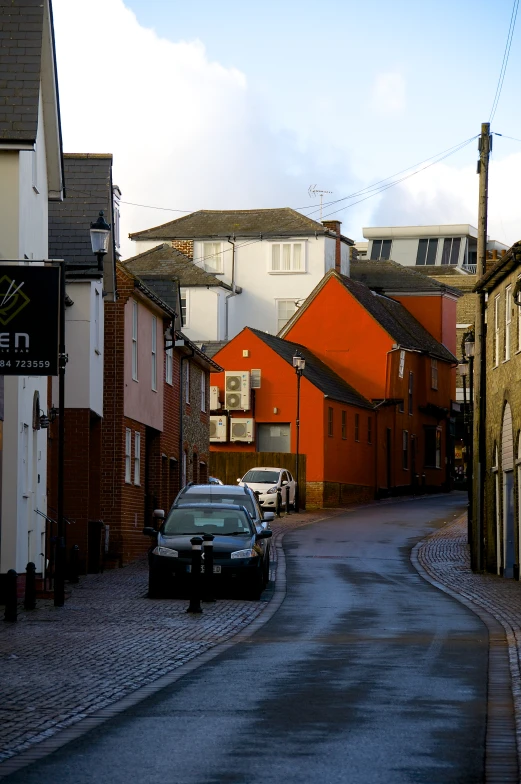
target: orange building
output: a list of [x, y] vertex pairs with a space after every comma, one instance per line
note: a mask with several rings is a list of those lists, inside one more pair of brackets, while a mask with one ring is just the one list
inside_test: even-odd
[[[283, 423], [289, 437], [282, 451], [295, 451], [296, 381], [291, 359], [297, 348], [307, 360], [301, 388], [301, 452], [307, 455], [308, 505], [336, 505], [367, 497], [415, 491], [420, 488], [438, 490], [448, 486], [450, 461], [448, 427], [454, 382], [452, 369], [457, 360], [448, 348], [431, 334], [406, 307], [408, 301], [440, 338], [449, 335], [450, 304], [442, 301], [442, 292], [424, 297], [424, 308], [418, 308], [419, 295], [401, 297], [402, 303], [332, 270], [326, 275], [277, 337], [246, 328], [215, 356], [225, 370], [260, 370], [262, 381], [260, 389], [252, 390], [251, 409], [239, 415], [253, 419], [257, 431], [251, 443], [212, 443], [211, 450], [277, 451], [265, 449], [264, 430]], [[219, 386], [223, 402], [224, 377], [213, 373], [210, 384]], [[227, 412], [226, 416], [237, 416], [237, 412]]]

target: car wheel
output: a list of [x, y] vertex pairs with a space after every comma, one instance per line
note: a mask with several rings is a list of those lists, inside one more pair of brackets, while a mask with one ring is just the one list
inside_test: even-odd
[[265, 563], [263, 569], [263, 584], [265, 588], [268, 585], [269, 581], [270, 570], [269, 565], [269, 552], [268, 552], [265, 559]]
[[264, 581], [264, 577], [263, 572], [259, 571], [254, 578], [250, 580], [249, 585], [247, 592], [247, 598], [251, 600], [256, 601], [260, 600], [263, 591], [265, 586]]
[[163, 582], [158, 576], [158, 575], [152, 572], [149, 572], [148, 594], [148, 598], [157, 599], [164, 598], [165, 594], [165, 587]]

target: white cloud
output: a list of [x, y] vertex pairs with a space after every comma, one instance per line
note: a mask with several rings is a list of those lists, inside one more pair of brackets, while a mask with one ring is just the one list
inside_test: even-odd
[[[422, 225], [460, 223], [469, 223], [477, 228], [478, 198], [478, 178], [475, 167], [453, 168], [444, 164], [440, 164], [411, 178], [385, 193], [372, 215], [370, 225], [377, 226], [400, 225]], [[521, 204], [516, 194], [517, 184], [521, 179], [521, 152], [496, 161], [492, 159], [490, 167], [489, 184], [488, 231], [489, 237], [509, 245], [521, 238]]]
[[386, 72], [377, 74], [371, 91], [370, 106], [374, 112], [381, 114], [386, 114], [399, 112], [405, 108], [406, 99], [405, 94], [406, 87], [404, 77], [398, 72]]

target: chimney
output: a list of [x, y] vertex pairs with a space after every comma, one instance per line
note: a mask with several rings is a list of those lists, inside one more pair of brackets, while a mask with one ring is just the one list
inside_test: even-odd
[[193, 240], [183, 239], [184, 240], [178, 239], [180, 240], [172, 240], [171, 244], [173, 248], [179, 251], [189, 258], [193, 260]]
[[341, 244], [340, 231], [341, 221], [335, 220], [325, 220], [321, 222], [325, 228], [330, 230], [336, 233], [335, 265], [335, 270], [340, 273], [341, 271]]

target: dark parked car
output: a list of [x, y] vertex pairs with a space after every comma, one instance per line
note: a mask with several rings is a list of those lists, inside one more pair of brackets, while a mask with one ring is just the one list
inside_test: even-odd
[[245, 507], [260, 530], [275, 518], [274, 512], [262, 512], [257, 495], [249, 486], [223, 485], [206, 485], [187, 484], [179, 493], [174, 502], [173, 507], [196, 503], [234, 504]]
[[196, 535], [213, 534], [214, 575], [217, 585], [239, 586], [242, 595], [258, 600], [269, 578], [269, 541], [273, 531], [258, 528], [245, 508], [233, 504], [211, 504], [173, 506], [158, 532], [151, 528], [145, 528], [143, 533], [156, 537], [156, 541], [149, 553], [149, 597], [157, 598], [186, 592], [191, 568], [191, 538]]

